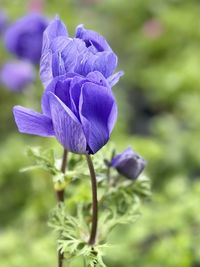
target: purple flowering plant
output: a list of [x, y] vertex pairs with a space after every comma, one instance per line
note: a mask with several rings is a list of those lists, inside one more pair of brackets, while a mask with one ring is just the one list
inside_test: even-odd
[[30, 62], [24, 61], [19, 61], [14, 60], [16, 61], [11, 61], [5, 62], [1, 68], [0, 69], [0, 83], [1, 83], [9, 90], [13, 92], [20, 92], [24, 89], [34, 81], [36, 76], [34, 67], [33, 66]]
[[36, 13], [33, 13], [21, 18], [8, 27], [5, 33], [4, 40], [5, 38], [5, 45], [9, 52], [16, 56], [20, 59], [25, 59], [30, 61], [33, 63], [39, 63], [41, 55], [43, 33], [49, 23], [48, 19]]
[[[52, 149], [46, 150], [35, 148], [29, 148], [28, 152], [30, 156], [34, 158], [36, 166], [42, 167], [53, 175], [54, 186], [58, 201], [58, 205], [50, 214], [49, 225], [58, 232], [58, 266], [62, 267], [64, 260], [69, 262], [73, 257], [82, 256], [86, 262], [86, 266], [104, 266], [102, 249], [106, 244], [107, 235], [115, 225], [133, 222], [138, 218], [138, 212], [139, 200], [148, 197], [150, 193], [149, 182], [146, 176], [140, 175], [146, 164], [144, 160], [129, 148], [108, 162], [104, 158], [111, 158], [113, 148], [111, 144], [106, 145], [117, 120], [117, 104], [112, 89], [124, 72], [113, 73], [117, 66], [117, 57], [105, 39], [94, 31], [85, 29], [83, 25], [78, 25], [74, 39], [69, 37], [64, 23], [56, 16], [43, 33], [43, 45], [40, 64], [40, 75], [44, 90], [41, 103], [42, 114], [21, 106], [14, 106], [13, 111], [18, 130], [23, 133], [47, 137], [55, 137], [62, 146], [64, 151], [60, 170]], [[67, 203], [69, 199], [65, 200], [65, 191], [75, 183], [76, 187], [85, 182], [88, 189], [89, 185], [87, 177], [91, 177], [92, 193], [92, 205], [87, 201], [80, 202], [77, 197], [74, 208], [77, 214], [71, 213]], [[101, 193], [97, 195], [99, 189]]]

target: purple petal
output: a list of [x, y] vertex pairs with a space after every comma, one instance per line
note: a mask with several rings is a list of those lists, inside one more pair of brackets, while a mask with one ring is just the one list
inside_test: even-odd
[[42, 54], [40, 62], [40, 78], [44, 88], [45, 88], [49, 85], [53, 78], [52, 65], [52, 53], [50, 50], [45, 53]]
[[101, 52], [103, 53], [98, 53], [96, 54], [97, 58], [93, 66], [93, 71], [96, 70], [100, 72], [104, 75], [105, 78], [108, 78], [113, 72], [116, 69], [117, 65], [117, 56], [112, 52]]
[[74, 153], [81, 154], [87, 153], [86, 152], [86, 139], [83, 131], [82, 126], [76, 117], [72, 112], [57, 96], [50, 92], [49, 93], [49, 100], [51, 111], [51, 115], [56, 138], [65, 148]]
[[48, 137], [52, 137], [54, 136], [54, 132], [52, 123], [51, 119], [44, 115], [36, 112], [32, 110], [19, 106], [15, 106], [13, 109], [14, 117], [15, 117], [15, 121], [20, 132], [30, 134]]
[[107, 81], [103, 75], [103, 74], [97, 71], [93, 71], [95, 72], [91, 72], [85, 77], [92, 82], [93, 82], [106, 87], [108, 86], [109, 88], [109, 85]]
[[120, 77], [124, 75], [124, 73], [125, 72], [122, 71], [118, 72], [114, 74], [109, 77], [107, 78], [109, 79], [107, 79], [110, 86], [112, 87], [119, 82]]
[[76, 64], [76, 66], [74, 70], [74, 72], [78, 73], [84, 76], [85, 76], [89, 73], [95, 70], [97, 70], [93, 67], [97, 58], [97, 56], [92, 53], [88, 51], [85, 52], [80, 55], [78, 59], [78, 64]]
[[81, 55], [85, 53], [87, 49], [83, 41], [78, 39], [72, 39], [68, 44], [63, 50], [61, 53], [62, 58], [64, 62], [66, 72], [73, 72], [77, 64], [79, 65], [80, 63], [80, 59]]
[[80, 102], [79, 106], [80, 110], [80, 117], [88, 144], [90, 148], [92, 153], [96, 153], [102, 146], [106, 144], [109, 139], [112, 130], [116, 121], [117, 116], [117, 112], [116, 103], [114, 97], [110, 88], [105, 87], [97, 85], [93, 83], [88, 83], [88, 82], [83, 85], [80, 98]]
[[116, 55], [112, 52], [100, 52], [96, 54], [95, 55], [88, 51], [86, 53], [82, 54], [82, 58], [79, 60], [79, 64], [76, 66], [75, 71], [76, 72], [81, 74], [85, 77], [88, 73], [96, 71], [100, 72], [105, 76], [103, 77], [107, 78], [112, 74], [115, 69], [117, 65], [117, 59]]
[[66, 73], [64, 63], [60, 53], [59, 52], [55, 52], [53, 55], [50, 49], [48, 52], [43, 54], [41, 58], [40, 67], [40, 78], [42, 82], [44, 88], [46, 89], [49, 84], [51, 83], [54, 78], [55, 77], [63, 75]]
[[63, 75], [66, 73], [65, 68], [64, 62], [61, 56], [61, 53], [59, 52], [57, 52], [53, 54], [52, 59], [52, 67], [53, 77], [55, 77]]
[[73, 111], [79, 119], [79, 101], [81, 92], [81, 88], [82, 86], [87, 80], [85, 79], [81, 76], [77, 76], [72, 79], [70, 87], [70, 93], [71, 101], [72, 105], [71, 106]]
[[[42, 111], [46, 116], [51, 117], [51, 112], [49, 102], [49, 98], [48, 93], [51, 92], [54, 94], [55, 94], [65, 103], [69, 104], [69, 86], [72, 78], [76, 76], [78, 76], [78, 74], [72, 73], [68, 73], [65, 75], [54, 78], [50, 84], [46, 88], [42, 98], [42, 102], [41, 105]], [[68, 83], [69, 81], [69, 85]], [[65, 87], [66, 85], [66, 89]], [[65, 84], [62, 84], [63, 83]]]
[[91, 30], [88, 30], [84, 28], [84, 25], [78, 25], [76, 29], [76, 33], [75, 37], [81, 39], [85, 42], [87, 47], [89, 47], [92, 45], [99, 51], [97, 52], [108, 51], [112, 51], [110, 47], [104, 37], [103, 37], [95, 32]]
[[146, 162], [143, 158], [138, 155], [129, 147], [130, 148], [128, 148], [120, 154], [114, 157], [110, 164], [111, 167], [115, 167], [119, 173], [129, 179], [134, 180], [138, 177], [145, 167], [146, 166]]
[[53, 39], [59, 36], [64, 36], [68, 37], [68, 33], [65, 24], [60, 20], [58, 15], [56, 15], [55, 19], [51, 22], [44, 32], [43, 37], [43, 44], [42, 53], [46, 52], [44, 51], [48, 49], [49, 49], [51, 43]]
[[50, 42], [50, 44], [49, 48], [51, 49], [53, 53], [58, 51], [61, 52], [71, 41], [71, 39], [66, 36], [59, 36], [55, 38]]
[[70, 78], [65, 80], [61, 81], [63, 80], [58, 80], [58, 82], [56, 84], [54, 93], [70, 110], [71, 108], [71, 103], [70, 90], [70, 86], [72, 79]]
[[132, 154], [133, 156], [135, 152], [133, 153], [133, 151], [131, 147], [128, 147], [127, 149], [122, 152], [122, 153], [115, 156], [112, 160], [110, 164], [111, 167], [116, 167], [120, 161], [126, 160], [128, 157], [132, 157]]

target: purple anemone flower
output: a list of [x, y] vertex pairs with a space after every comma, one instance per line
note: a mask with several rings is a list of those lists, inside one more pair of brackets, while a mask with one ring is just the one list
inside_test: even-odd
[[146, 162], [143, 158], [138, 155], [137, 155], [130, 147], [128, 148], [120, 154], [114, 157], [111, 162], [110, 165], [110, 167], [115, 167], [119, 173], [129, 179], [134, 180], [139, 176], [145, 167], [146, 166]]
[[41, 54], [43, 33], [46, 28], [48, 24], [48, 20], [42, 16], [38, 14], [34, 13], [36, 14], [31, 14], [24, 17], [15, 22], [15, 23], [8, 28], [5, 34], [5, 43], [8, 50], [18, 57], [22, 59], [26, 59], [29, 60], [34, 63], [39, 63]]
[[116, 121], [117, 115], [117, 106], [111, 89], [107, 81], [100, 72], [95, 71], [90, 73], [85, 77], [74, 73], [68, 73], [53, 80], [45, 90], [42, 100], [42, 114], [20, 106], [15, 106], [13, 109], [16, 123], [20, 132], [30, 134], [49, 137], [56, 137], [63, 147], [72, 152], [79, 154], [94, 154], [103, 146], [107, 143]]
[[22, 90], [35, 80], [35, 70], [32, 64], [28, 62], [24, 61], [9, 61], [11, 62], [7, 62], [1, 67], [0, 76], [0, 80], [2, 84], [10, 90], [16, 92], [18, 92]]
[[70, 38], [63, 22], [57, 17], [52, 21], [44, 32], [42, 53], [40, 65], [40, 77], [45, 89], [55, 76], [63, 75], [69, 72], [73, 72], [86, 77], [88, 73], [95, 71], [101, 72], [105, 78], [107, 78], [110, 86], [114, 86], [119, 80], [120, 76], [122, 76], [124, 72], [119, 72], [113, 75], [112, 74], [117, 66], [117, 57], [110, 47], [105, 39], [94, 31], [85, 29], [83, 25], [79, 25], [76, 30], [75, 38]]

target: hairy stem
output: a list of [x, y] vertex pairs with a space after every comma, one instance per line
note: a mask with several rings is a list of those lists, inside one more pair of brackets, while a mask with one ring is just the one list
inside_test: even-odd
[[89, 245], [93, 246], [95, 243], [97, 229], [98, 213], [98, 208], [97, 191], [97, 186], [96, 177], [93, 164], [90, 156], [88, 155], [86, 155], [86, 157], [90, 173], [91, 178], [92, 192], [92, 227], [89, 241], [88, 242]]
[[[62, 161], [61, 170], [64, 174], [67, 166], [67, 156], [68, 152], [65, 148], [64, 150], [63, 157]], [[56, 190], [56, 194], [58, 203], [60, 203], [64, 202], [64, 189], [62, 190]], [[63, 265], [63, 252], [62, 254], [60, 250], [58, 252], [58, 267], [62, 267]]]
[[61, 170], [64, 174], [67, 166], [67, 157], [68, 151], [65, 149], [64, 148], [63, 157], [61, 168]]
[[[61, 170], [64, 174], [67, 166], [67, 157], [68, 151], [65, 149], [64, 149], [62, 161], [61, 168]], [[64, 202], [64, 189], [62, 190], [56, 190], [57, 201], [60, 202]]]

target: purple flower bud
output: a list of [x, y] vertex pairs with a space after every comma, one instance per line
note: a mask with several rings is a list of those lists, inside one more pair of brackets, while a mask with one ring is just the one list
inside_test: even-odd
[[130, 148], [128, 148], [120, 154], [114, 157], [111, 162], [110, 165], [111, 167], [115, 167], [119, 173], [129, 179], [134, 180], [138, 177], [145, 167], [146, 166], [146, 162], [143, 158], [138, 155], [129, 147]]
[[72, 73], [57, 77], [49, 84], [44, 93], [42, 101], [42, 107], [43, 115], [36, 112], [20, 106], [14, 106], [14, 114], [16, 123], [20, 132], [29, 134], [33, 134], [41, 136], [55, 136], [60, 143], [69, 151], [79, 154], [94, 154], [103, 146], [107, 143], [116, 121], [117, 115], [117, 106], [111, 89], [103, 75], [99, 72], [95, 71], [90, 73], [85, 77], [78, 74]]
[[5, 31], [7, 24], [7, 17], [3, 11], [1, 9], [0, 11], [0, 34], [1, 34]]
[[0, 74], [0, 79], [2, 84], [10, 90], [16, 92], [18, 92], [22, 90], [27, 86], [34, 81], [35, 76], [35, 72], [34, 68], [31, 63], [24, 61], [10, 61], [12, 62], [7, 62], [2, 66]]
[[42, 46], [42, 39], [43, 33], [46, 28], [48, 24], [48, 20], [40, 15], [38, 14], [31, 14], [22, 18], [17, 21], [12, 25], [9, 27], [5, 34], [5, 42], [7, 49], [15, 55], [20, 58], [29, 60], [34, 63], [39, 63], [41, 54]]
[[63, 22], [62, 22], [57, 15], [54, 20], [47, 28], [44, 33], [43, 42], [43, 47], [40, 65], [40, 77], [45, 89], [55, 76], [63, 75], [69, 72], [73, 72], [82, 75], [86, 77], [88, 73], [95, 71], [101, 72], [105, 78], [109, 78], [109, 82], [110, 86], [115, 85], [123, 74], [123, 71], [112, 75], [117, 66], [117, 57], [112, 50], [105, 39], [94, 31], [85, 29], [83, 25], [79, 25], [76, 30], [75, 38], [69, 38], [67, 30]]

